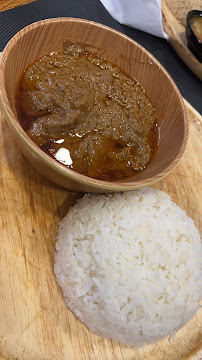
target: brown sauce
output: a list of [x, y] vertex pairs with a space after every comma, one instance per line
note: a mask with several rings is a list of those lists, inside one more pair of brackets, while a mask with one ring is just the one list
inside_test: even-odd
[[200, 42], [202, 43], [202, 16], [193, 16], [190, 20], [190, 24], [193, 31]]
[[115, 66], [77, 44], [68, 44], [64, 48], [64, 52], [55, 53], [45, 56], [26, 69], [20, 78], [16, 93], [16, 107], [21, 125], [34, 142], [49, 155], [69, 168], [84, 175], [106, 181], [121, 180], [132, 177], [137, 173], [143, 170], [151, 160], [157, 144], [157, 119], [154, 107], [145, 92], [135, 80], [130, 78]]

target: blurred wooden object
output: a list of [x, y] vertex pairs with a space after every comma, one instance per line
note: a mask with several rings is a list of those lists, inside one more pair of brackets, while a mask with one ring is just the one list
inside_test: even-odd
[[13, 8], [19, 6], [27, 4], [31, 2], [35, 1], [37, 0], [0, 0], [0, 12]]
[[[169, 39], [168, 40], [170, 44], [182, 60], [199, 79], [202, 80], [202, 65], [196, 58], [188, 48], [187, 46], [186, 33], [186, 28], [178, 21], [169, 8], [165, 2], [165, 0], [162, 0], [162, 18], [164, 31], [167, 33]], [[187, 13], [190, 11], [187, 9]]]
[[169, 8], [175, 17], [178, 21], [180, 23], [185, 26], [186, 26], [186, 23], [187, 13], [192, 10], [197, 9], [202, 9], [202, 4], [201, 0], [182, 0], [184, 1], [178, 0], [163, 0]]
[[[0, 180], [0, 275], [0, 360], [99, 360], [179, 360], [183, 359], [198, 360], [202, 359], [202, 307], [197, 313], [174, 337], [163, 339], [157, 343], [138, 349], [134, 349], [108, 339], [103, 339], [93, 334], [79, 321], [75, 317], [65, 305], [61, 292], [56, 282], [53, 270], [55, 245], [55, 239], [58, 223], [64, 216], [69, 208], [82, 194], [70, 192], [53, 184], [38, 174], [23, 156], [14, 141], [4, 117], [3, 113], [0, 108], [0, 148], [1, 160], [0, 169], [1, 173]], [[201, 199], [202, 195], [201, 177], [202, 173], [201, 158], [202, 145], [201, 141], [202, 129], [202, 123], [201, 116], [185, 101], [189, 122], [189, 136], [187, 148], [181, 161], [174, 171], [154, 186], [171, 194], [172, 199], [193, 218], [198, 229], [202, 234], [202, 225], [201, 221], [202, 207]]]

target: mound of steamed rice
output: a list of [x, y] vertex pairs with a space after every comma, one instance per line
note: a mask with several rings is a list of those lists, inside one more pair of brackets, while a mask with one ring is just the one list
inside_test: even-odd
[[136, 191], [110, 195], [86, 195], [72, 207], [60, 224], [57, 238], [55, 260], [55, 272], [58, 283], [62, 289], [66, 304], [81, 321], [93, 332], [104, 337], [109, 337], [128, 345], [140, 346], [144, 343], [148, 344], [175, 332], [185, 324], [197, 311], [202, 290], [202, 247], [199, 233], [191, 219], [171, 199], [165, 192], [149, 188], [144, 188]]

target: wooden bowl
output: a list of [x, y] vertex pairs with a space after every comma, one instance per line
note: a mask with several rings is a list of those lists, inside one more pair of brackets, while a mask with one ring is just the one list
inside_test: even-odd
[[[130, 190], [153, 183], [165, 176], [177, 165], [185, 149], [188, 133], [188, 129], [185, 109], [181, 95], [173, 80], [159, 62], [139, 44], [121, 33], [103, 25], [81, 19], [65, 18], [45, 20], [32, 24], [18, 32], [10, 41], [4, 50], [0, 67], [0, 78], [1, 100], [7, 121], [16, 140], [23, 154], [40, 173], [53, 182], [71, 190], [85, 192], [98, 192], [96, 193]], [[44, 55], [54, 51], [63, 51], [63, 39], [84, 43], [97, 48], [97, 53], [114, 63], [130, 76], [136, 79], [146, 91], [156, 109], [160, 134], [158, 149], [150, 164], [141, 172], [128, 181], [108, 182], [93, 179], [70, 170], [47, 155], [30, 139], [19, 124], [15, 104], [15, 95], [16, 85], [24, 69], [29, 65]]]

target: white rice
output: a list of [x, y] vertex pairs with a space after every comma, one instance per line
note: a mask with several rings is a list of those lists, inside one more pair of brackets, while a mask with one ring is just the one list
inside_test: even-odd
[[148, 344], [175, 332], [185, 324], [196, 312], [199, 307], [199, 301], [202, 294], [202, 245], [200, 239], [200, 235], [193, 222], [171, 199], [165, 192], [149, 188], [143, 188], [137, 191], [108, 195], [86, 195], [72, 207], [60, 224], [57, 238], [55, 260], [55, 272], [58, 283], [62, 289], [66, 304], [81, 321], [92, 331], [101, 336], [111, 338], [133, 346], [140, 346], [144, 343]]

